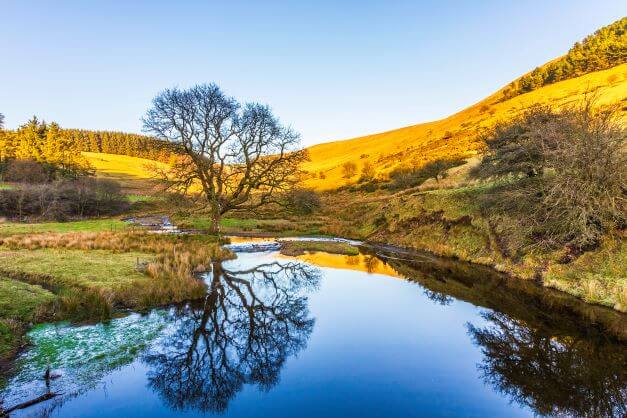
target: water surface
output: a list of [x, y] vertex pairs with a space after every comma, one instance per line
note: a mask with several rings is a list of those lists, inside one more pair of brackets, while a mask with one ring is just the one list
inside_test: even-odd
[[[205, 275], [208, 291], [205, 301], [118, 318], [104, 324], [75, 326], [65, 323], [40, 325], [29, 334], [34, 345], [20, 357], [15, 373], [4, 385], [2, 393], [5, 408], [50, 391], [61, 395], [15, 413], [11, 416], [100, 417], [144, 416], [303, 417], [381, 417], [442, 416], [511, 417], [541, 415], [624, 416], [627, 412], [627, 351], [623, 342], [625, 315], [580, 303], [569, 297], [496, 275], [489, 270], [424, 255], [410, 255], [370, 249], [355, 257], [316, 253], [296, 258], [280, 256], [277, 252], [240, 253], [237, 260], [214, 264], [212, 273]], [[47, 385], [41, 377], [48, 363], [59, 376]]]

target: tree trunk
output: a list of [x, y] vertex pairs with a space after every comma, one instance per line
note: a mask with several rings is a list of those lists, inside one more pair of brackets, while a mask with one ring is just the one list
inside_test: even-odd
[[211, 221], [212, 219], [211, 226], [209, 232], [213, 235], [221, 236], [220, 235], [220, 225], [221, 215], [219, 209], [220, 208], [212, 208]]

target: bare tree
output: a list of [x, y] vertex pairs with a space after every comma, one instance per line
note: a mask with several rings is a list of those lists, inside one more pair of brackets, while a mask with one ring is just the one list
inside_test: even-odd
[[4, 127], [4, 116], [1, 112], [0, 114], [0, 129], [3, 129]]
[[282, 126], [268, 106], [252, 103], [241, 105], [233, 98], [226, 96], [216, 84], [194, 86], [186, 91], [175, 88], [166, 90], [156, 96], [143, 121], [145, 130], [170, 143], [181, 156], [164, 175], [171, 190], [201, 198], [204, 206], [210, 208], [212, 219], [212, 233], [219, 233], [219, 223], [222, 216], [231, 210], [253, 210], [270, 203], [279, 203], [279, 195], [293, 188], [300, 176], [300, 165], [307, 157], [306, 151], [299, 149], [300, 135], [290, 128]]

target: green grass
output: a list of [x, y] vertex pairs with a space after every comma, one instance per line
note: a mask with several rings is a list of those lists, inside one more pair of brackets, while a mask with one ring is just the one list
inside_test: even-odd
[[302, 255], [306, 252], [324, 252], [336, 254], [353, 255], [358, 255], [360, 250], [356, 247], [344, 242], [330, 241], [309, 241], [305, 240], [303, 241], [286, 241], [282, 243], [281, 254], [292, 256]]
[[35, 319], [37, 309], [43, 305], [52, 302], [55, 298], [54, 294], [37, 285], [33, 285], [0, 276], [0, 317], [7, 319], [12, 319], [20, 321], [31, 321]]
[[132, 228], [132, 225], [117, 219], [93, 219], [67, 222], [25, 223], [10, 222], [0, 223], [0, 236], [6, 236], [16, 234], [24, 234], [48, 232], [91, 232], [114, 231], [123, 230]]
[[162, 200], [162, 198], [157, 196], [146, 195], [136, 194], [130, 194], [126, 196], [127, 200], [131, 203], [153, 202], [155, 202], [161, 200]]
[[[233, 254], [219, 247], [214, 236], [166, 236], [135, 232], [106, 232], [18, 234], [3, 240], [4, 244], [0, 246], [0, 357], [14, 352], [30, 322], [50, 319], [101, 320], [110, 318], [113, 311], [121, 308], [142, 309], [204, 297], [206, 290], [205, 283], [197, 279], [195, 273], [205, 270], [212, 260], [230, 258]], [[86, 231], [94, 231], [93, 224]]]
[[22, 331], [25, 323], [37, 320], [42, 308], [55, 300], [55, 295], [37, 285], [32, 285], [0, 276], [0, 357], [5, 353], [14, 350], [19, 342]]
[[[255, 234], [264, 234], [276, 236], [296, 236], [321, 235], [321, 229], [322, 223], [315, 220], [266, 219], [231, 218], [223, 218], [220, 223], [222, 232], [228, 234], [246, 233]], [[197, 215], [186, 217], [174, 217], [172, 221], [183, 228], [203, 230], [209, 230], [213, 221], [207, 216]]]
[[6, 184], [0, 183], [0, 190], [8, 190], [13, 189], [13, 186], [9, 184]]
[[136, 280], [148, 280], [145, 275], [136, 270], [136, 260], [145, 261], [153, 257], [138, 252], [114, 253], [110, 251], [99, 250], [38, 249], [36, 250], [21, 250], [7, 251], [0, 253], [1, 269], [9, 273], [40, 276], [47, 275], [53, 278], [50, 285], [62, 288], [96, 288], [106, 290], [120, 290], [125, 286], [129, 286]]
[[569, 264], [558, 264], [550, 266], [544, 282], [549, 286], [575, 294], [588, 302], [610, 306], [619, 311], [627, 312], [627, 245], [622, 238], [611, 239], [607, 238], [599, 248], [584, 254]]

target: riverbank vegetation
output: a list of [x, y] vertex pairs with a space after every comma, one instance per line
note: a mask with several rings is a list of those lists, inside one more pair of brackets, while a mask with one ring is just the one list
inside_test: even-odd
[[15, 303], [0, 304], [0, 319], [4, 325], [4, 347], [17, 347], [20, 337], [30, 322], [65, 319], [82, 320], [108, 319], [117, 311], [124, 309], [142, 309], [200, 298], [205, 295], [206, 285], [197, 275], [209, 270], [212, 260], [218, 261], [232, 257], [231, 253], [220, 246], [214, 237], [177, 237], [152, 234], [142, 231], [123, 232], [91, 232], [20, 234], [3, 238], [0, 242], [0, 274], [5, 281], [2, 290], [3, 298], [10, 301], [21, 300], [25, 285], [35, 290], [35, 295], [41, 294], [47, 296], [32, 301], [30, 313], [18, 316], [13, 313]]

